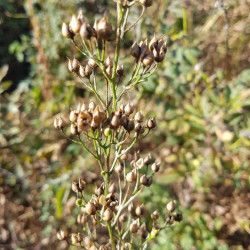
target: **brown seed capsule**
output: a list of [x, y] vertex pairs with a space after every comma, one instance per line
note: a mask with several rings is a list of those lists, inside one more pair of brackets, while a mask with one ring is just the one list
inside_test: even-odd
[[137, 43], [138, 42], [134, 42], [134, 44], [132, 46], [131, 51], [131, 55], [138, 60], [140, 55], [140, 48]]
[[118, 76], [123, 77], [124, 75], [124, 66], [122, 65], [118, 65], [116, 72]]
[[134, 221], [133, 222], [130, 226], [130, 229], [131, 233], [136, 233], [139, 229], [140, 226], [139, 219], [138, 219]]
[[141, 237], [145, 239], [147, 237], [148, 233], [146, 226], [146, 225], [144, 222], [140, 227], [138, 232]]
[[99, 110], [100, 112], [100, 107], [99, 107], [96, 109], [97, 106], [96, 105], [93, 101], [91, 101], [88, 106], [90, 112], [96, 112], [94, 111]]
[[126, 161], [128, 159], [128, 155], [124, 150], [120, 153], [122, 154], [120, 158], [122, 159], [120, 160]]
[[135, 131], [138, 135], [144, 133], [145, 129], [145, 127], [139, 123], [136, 123], [135, 127]]
[[152, 176], [151, 176], [147, 178], [147, 185], [146, 186], [148, 187], [152, 185]]
[[145, 186], [146, 186], [148, 181], [147, 176], [145, 174], [140, 177], [140, 183]]
[[110, 57], [111, 56], [108, 56], [105, 61], [104, 63], [106, 68], [111, 67], [112, 68], [113, 67], [113, 63]]
[[79, 190], [82, 191], [83, 191], [86, 186], [86, 182], [84, 181], [80, 178], [79, 177], [78, 187], [79, 185]]
[[61, 231], [57, 232], [57, 236], [58, 240], [63, 240], [67, 238], [68, 237], [68, 233], [67, 232], [60, 229], [60, 230]]
[[72, 135], [78, 135], [78, 133], [77, 126], [75, 124], [71, 124], [70, 127], [70, 131]]
[[115, 167], [115, 171], [119, 174], [121, 174], [122, 173], [124, 168], [123, 166], [124, 165], [120, 163]]
[[74, 35], [67, 24], [65, 23], [63, 23], [62, 26], [62, 33], [63, 37], [67, 38], [71, 38], [71, 40], [74, 36]]
[[148, 165], [152, 163], [152, 159], [151, 154], [149, 154], [145, 157], [144, 162], [147, 166]]
[[174, 214], [173, 215], [173, 219], [178, 222], [182, 221], [183, 217], [181, 213], [176, 213]]
[[158, 38], [157, 40], [156, 35], [154, 35], [154, 36], [149, 43], [149, 47], [151, 51], [155, 48], [157, 48], [158, 42]]
[[130, 202], [130, 205], [128, 207], [128, 211], [131, 213], [133, 213], [135, 208], [134, 207], [133, 201], [131, 204]]
[[119, 221], [122, 223], [126, 222], [128, 218], [128, 217], [125, 213], [123, 214], [119, 217]]
[[79, 188], [78, 183], [77, 182], [73, 182], [72, 184], [72, 188], [73, 192], [77, 192], [76, 193], [80, 191]]
[[138, 122], [138, 123], [142, 122], [144, 117], [142, 111], [139, 111], [135, 114], [134, 119], [134, 120]]
[[79, 71], [80, 63], [75, 57], [72, 62], [72, 71], [76, 73], [80, 72]]
[[120, 120], [119, 116], [115, 115], [114, 115], [111, 120], [110, 125], [111, 129], [117, 129], [120, 125]]
[[85, 77], [86, 76], [85, 71], [85, 67], [81, 65], [80, 65], [79, 69], [79, 73], [81, 77]]
[[109, 193], [115, 193], [116, 191], [116, 187], [115, 183], [112, 183], [109, 187], [108, 189]]
[[88, 219], [89, 218], [85, 215], [83, 215], [79, 214], [77, 218], [77, 223], [85, 225]]
[[88, 202], [85, 208], [85, 212], [89, 215], [95, 215], [96, 213], [96, 208], [94, 204], [90, 202]]
[[155, 128], [157, 124], [155, 118], [149, 118], [147, 121], [147, 126], [150, 130], [151, 129]]
[[157, 220], [159, 217], [159, 213], [156, 209], [151, 215], [151, 217], [153, 220]]
[[129, 132], [131, 132], [134, 128], [135, 127], [134, 122], [133, 120], [128, 120], [127, 124], [126, 125], [126, 126], [123, 125], [125, 129]]
[[134, 111], [134, 106], [130, 103], [129, 103], [125, 106], [124, 110], [127, 115], [129, 115], [133, 113]]
[[72, 60], [68, 58], [68, 68], [70, 72], [73, 72], [72, 61]]
[[93, 58], [90, 58], [88, 61], [88, 65], [90, 65], [93, 69], [97, 67], [98, 66]]
[[143, 158], [139, 158], [136, 162], [135, 164], [137, 168], [141, 169], [144, 165], [144, 161]]
[[88, 39], [90, 39], [92, 36], [92, 31], [88, 22], [84, 21], [86, 22], [82, 23], [79, 33], [81, 37], [83, 40]]
[[78, 113], [76, 110], [72, 110], [70, 113], [69, 120], [72, 122], [76, 122], [77, 121]]
[[59, 116], [55, 118], [54, 121], [54, 127], [57, 129], [62, 129], [67, 125], [66, 121], [61, 117]]
[[175, 201], [171, 201], [166, 205], [166, 210], [167, 208], [168, 212], [172, 212], [175, 211], [176, 207], [176, 202]]
[[148, 7], [152, 6], [153, 2], [153, 0], [139, 0], [140, 3], [146, 7]]
[[106, 69], [107, 74], [111, 77], [112, 77], [112, 67], [110, 66], [109, 65]]
[[145, 67], [150, 66], [152, 65], [155, 59], [153, 53], [152, 52], [150, 53], [142, 59], [142, 62]]
[[141, 205], [136, 207], [135, 212], [136, 216], [141, 217], [139, 216], [143, 215], [144, 205], [143, 204]]
[[113, 32], [111, 23], [109, 21], [107, 17], [108, 16], [104, 16], [97, 24], [96, 26], [96, 30], [98, 38], [105, 40], [110, 40]]
[[104, 211], [102, 219], [103, 219], [103, 220], [108, 222], [112, 220], [113, 216], [113, 213], [111, 209], [109, 208], [108, 208]]
[[156, 162], [152, 164], [154, 165], [151, 166], [152, 171], [154, 172], [158, 172], [160, 169], [160, 162]]
[[85, 67], [85, 75], [88, 79], [91, 75], [93, 71], [92, 68], [92, 67], [87, 64]]
[[90, 237], [86, 236], [84, 239], [84, 247], [85, 245], [87, 249], [91, 249], [91, 247], [92, 247], [94, 243], [92, 239]]
[[69, 24], [69, 26], [73, 33], [75, 34], [79, 33], [81, 26], [81, 21], [75, 16], [77, 15], [73, 15]]
[[133, 170], [127, 174], [126, 177], [127, 182], [132, 183], [136, 181], [137, 175], [135, 170]]

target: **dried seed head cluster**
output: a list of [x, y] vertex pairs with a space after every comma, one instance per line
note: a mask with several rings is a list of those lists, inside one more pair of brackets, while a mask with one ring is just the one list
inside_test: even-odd
[[[143, 189], [150, 188], [156, 173], [160, 171], [161, 166], [160, 162], [155, 160], [150, 154], [144, 156], [140, 155], [140, 144], [136, 144], [147, 136], [157, 125], [156, 119], [152, 117], [147, 118], [146, 114], [131, 103], [124, 101], [120, 103], [126, 92], [146, 81], [156, 70], [159, 63], [163, 61], [167, 52], [167, 44], [165, 40], [155, 35], [150, 41], [148, 39], [132, 45], [130, 53], [135, 59], [130, 73], [131, 65], [123, 66], [120, 58], [121, 46], [124, 35], [134, 27], [143, 15], [145, 10], [153, 4], [153, 0], [122, 0], [116, 1], [118, 12], [116, 29], [115, 31], [107, 15], [96, 21], [91, 25], [80, 11], [78, 15], [73, 15], [69, 23], [62, 23], [62, 36], [71, 39], [74, 45], [84, 58], [83, 63], [78, 54], [79, 61], [75, 56], [68, 58], [68, 70], [76, 75], [85, 88], [95, 96], [98, 102], [81, 103], [69, 113], [69, 122], [59, 115], [54, 119], [54, 127], [60, 130], [69, 140], [79, 144], [96, 160], [100, 173], [95, 189], [90, 197], [85, 193], [91, 189], [91, 184], [87, 189], [87, 181], [83, 178], [73, 181], [71, 187], [77, 198], [76, 204], [82, 211], [76, 218], [80, 231], [69, 234], [61, 229], [57, 234], [58, 240], [65, 240], [70, 244], [88, 249], [127, 249], [146, 248], [150, 240], [155, 238], [161, 230], [177, 221], [181, 220], [181, 214], [176, 212], [176, 201], [170, 201], [166, 206], [166, 212], [164, 216], [156, 210], [151, 212], [147, 209], [147, 204], [141, 204], [138, 198]], [[127, 24], [129, 9], [137, 4], [143, 11], [135, 22], [129, 26]], [[116, 33], [116, 40], [112, 39]], [[138, 145], [136, 151], [134, 145]]]

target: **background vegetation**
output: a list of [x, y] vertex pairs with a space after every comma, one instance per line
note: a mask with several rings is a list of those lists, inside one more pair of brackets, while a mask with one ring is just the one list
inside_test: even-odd
[[[250, 245], [249, 209], [250, 195], [249, 191], [250, 127], [250, 96], [249, 39], [250, 35], [249, 20], [250, 3], [246, 0], [211, 1], [157, 0], [152, 8], [147, 10], [145, 19], [138, 24], [134, 34], [127, 36], [122, 45], [126, 54], [135, 35], [137, 41], [158, 32], [169, 39], [169, 48], [166, 59], [158, 73], [135, 92], [127, 94], [127, 100], [140, 99], [139, 106], [145, 107], [151, 116], [157, 116], [159, 129], [140, 145], [147, 153], [150, 149], [162, 162], [162, 173], [149, 191], [139, 198], [150, 206], [164, 210], [163, 204], [175, 197], [183, 214], [183, 221], [160, 236], [153, 249], [249, 249]], [[95, 173], [95, 166], [78, 145], [72, 145], [52, 127], [53, 116], [61, 110], [65, 110], [65, 115], [79, 101], [89, 97], [79, 83], [68, 73], [66, 55], [72, 54], [73, 46], [61, 36], [61, 24], [81, 7], [90, 20], [103, 14], [108, 8], [111, 15], [114, 11], [113, 1], [97, 0], [69, 0], [65, 2], [58, 0], [2, 0], [0, 4], [0, 148], [0, 249], [63, 249], [68, 247], [56, 239], [56, 231], [64, 224], [72, 231], [77, 227], [74, 207], [75, 198], [70, 189], [72, 180], [81, 175], [88, 179], [88, 183], [94, 183], [98, 177]], [[135, 9], [131, 18], [138, 16], [139, 9]]]

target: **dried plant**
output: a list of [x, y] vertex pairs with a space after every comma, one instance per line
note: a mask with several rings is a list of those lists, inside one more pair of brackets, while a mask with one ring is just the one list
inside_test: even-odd
[[[167, 49], [167, 44], [165, 40], [155, 35], [150, 40], [146, 39], [138, 43], [134, 42], [131, 48], [131, 55], [135, 60], [133, 71], [128, 74], [124, 66], [119, 64], [121, 41], [126, 33], [130, 31], [143, 16], [145, 9], [153, 5], [153, 0], [141, 0], [137, 1], [117, 0], [117, 23], [116, 31], [106, 15], [92, 25], [86, 20], [81, 12], [77, 15], [73, 15], [69, 24], [63, 23], [62, 28], [63, 37], [70, 39], [74, 45], [88, 60], [84, 66], [77, 58], [68, 59], [68, 69], [78, 77], [87, 89], [94, 94], [98, 102], [80, 103], [76, 109], [71, 111], [69, 115], [69, 124], [61, 116], [57, 116], [54, 121], [54, 126], [61, 131], [70, 140], [79, 144], [95, 158], [99, 165], [102, 181], [88, 201], [85, 192], [86, 180], [79, 178], [79, 180], [72, 183], [72, 189], [77, 195], [76, 205], [82, 208], [82, 213], [78, 215], [77, 222], [82, 225], [83, 231], [69, 234], [61, 229], [57, 234], [58, 240], [66, 240], [70, 244], [87, 249], [146, 249], [150, 241], [156, 238], [159, 232], [176, 221], [181, 221], [181, 214], [175, 212], [175, 201], [170, 201], [166, 207], [167, 213], [160, 219], [159, 211], [154, 211], [148, 216], [143, 204], [135, 202], [136, 197], [141, 193], [143, 189], [151, 186], [154, 176], [160, 169], [160, 162], [156, 162], [149, 154], [143, 158], [137, 151], [132, 152], [134, 145], [148, 135], [157, 125], [155, 118], [150, 118], [144, 121], [143, 111], [136, 111], [135, 106], [131, 103], [120, 104], [125, 92], [147, 80], [156, 71], [158, 63], [164, 60]], [[136, 21], [128, 27], [127, 23], [130, 8], [139, 3], [142, 8], [142, 12]], [[103, 88], [98, 87], [97, 82], [106, 82], [106, 96], [100, 93]], [[65, 128], [70, 125], [70, 132], [73, 137], [67, 136]], [[113, 42], [113, 36], [116, 32], [116, 37]], [[112, 53], [112, 46], [116, 49]]]

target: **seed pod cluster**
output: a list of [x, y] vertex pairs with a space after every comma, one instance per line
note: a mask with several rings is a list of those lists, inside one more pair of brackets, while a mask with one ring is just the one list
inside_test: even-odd
[[60, 116], [59, 116], [55, 118], [54, 121], [54, 127], [57, 129], [63, 129], [67, 124], [65, 120]]
[[112, 38], [113, 32], [112, 26], [107, 16], [105, 16], [98, 21], [96, 20], [93, 26], [84, 18], [82, 12], [79, 12], [78, 16], [74, 15], [72, 17], [69, 23], [70, 24], [63, 23], [62, 26], [62, 33], [63, 37], [73, 39], [75, 35], [79, 34], [83, 40], [89, 40], [92, 38], [97, 38], [105, 40], [109, 40]]
[[146, 66], [151, 66], [154, 62], [158, 63], [164, 60], [167, 50], [167, 42], [162, 39], [158, 39], [155, 35], [151, 40], [149, 43], [147, 39], [139, 43], [135, 42], [134, 43], [131, 48], [131, 54], [137, 61], [140, 60], [143, 64], [146, 68]]
[[91, 102], [90, 101], [89, 105], [81, 104], [78, 105], [77, 109], [70, 112], [69, 119], [71, 123], [71, 134], [76, 135], [86, 131], [91, 127], [91, 128], [96, 129], [107, 119], [106, 116], [106, 112], [102, 110], [101, 109], [100, 107], [95, 105], [95, 103]]

